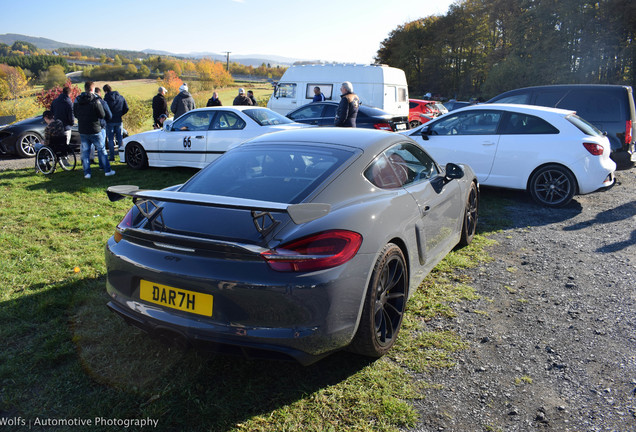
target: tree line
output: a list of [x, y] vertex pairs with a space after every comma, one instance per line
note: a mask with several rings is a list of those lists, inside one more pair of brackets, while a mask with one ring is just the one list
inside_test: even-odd
[[406, 23], [393, 30], [381, 44], [375, 61], [404, 69], [412, 95], [422, 95], [428, 92], [449, 98], [464, 99], [482, 97], [486, 99], [508, 90], [531, 85], [580, 83], [621, 84], [631, 85], [636, 82], [636, 54], [633, 41], [636, 33], [636, 3], [632, 0], [458, 0], [444, 16], [431, 16]]

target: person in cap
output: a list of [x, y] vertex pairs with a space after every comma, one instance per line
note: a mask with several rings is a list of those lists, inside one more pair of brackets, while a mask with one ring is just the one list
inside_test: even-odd
[[157, 95], [154, 96], [152, 100], [153, 118], [155, 129], [159, 124], [158, 119], [163, 113], [167, 118], [168, 112], [167, 102], [165, 96], [167, 92], [166, 88], [162, 87], [159, 87]]
[[188, 87], [186, 83], [184, 83], [179, 87], [180, 93], [173, 99], [170, 110], [174, 113], [174, 120], [178, 119], [182, 115], [191, 110], [196, 108], [196, 105], [194, 99], [188, 91]]
[[234, 99], [233, 104], [235, 106], [239, 105], [243, 105], [252, 106], [252, 101], [246, 96], [245, 91], [243, 88], [239, 88], [238, 96]]

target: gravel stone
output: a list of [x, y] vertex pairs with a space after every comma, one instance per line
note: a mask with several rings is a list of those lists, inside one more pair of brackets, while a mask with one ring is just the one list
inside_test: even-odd
[[635, 431], [636, 424], [636, 167], [616, 172], [617, 184], [607, 191], [579, 196], [565, 208], [551, 209], [537, 206], [522, 192], [482, 188], [482, 196], [498, 194], [513, 202], [500, 217], [512, 221], [512, 226], [490, 235], [498, 243], [488, 249], [493, 261], [458, 273], [469, 278], [469, 283], [481, 297], [477, 300], [456, 305], [456, 318], [438, 318], [426, 324], [432, 330], [438, 327], [452, 330], [469, 343], [470, 348], [455, 355], [456, 366], [446, 369], [435, 369], [416, 377], [435, 386], [427, 387], [424, 398], [414, 402], [422, 417], [413, 431], [449, 430], [466, 432], [490, 430], [513, 431]]

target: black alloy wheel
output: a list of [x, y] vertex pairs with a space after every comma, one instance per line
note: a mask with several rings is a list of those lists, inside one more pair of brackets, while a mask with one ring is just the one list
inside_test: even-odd
[[479, 198], [479, 194], [476, 183], [472, 182], [470, 188], [467, 199], [465, 210], [460, 243], [461, 246], [466, 246], [470, 244], [475, 236], [478, 218]]
[[128, 166], [133, 169], [138, 170], [146, 168], [148, 164], [147, 156], [145, 151], [141, 145], [135, 142], [128, 144], [125, 149], [125, 159]]
[[359, 354], [377, 358], [389, 351], [396, 341], [405, 309], [408, 292], [408, 272], [404, 256], [400, 248], [396, 244], [389, 243], [382, 251], [375, 265], [365, 300], [364, 308], [358, 330], [349, 349]]

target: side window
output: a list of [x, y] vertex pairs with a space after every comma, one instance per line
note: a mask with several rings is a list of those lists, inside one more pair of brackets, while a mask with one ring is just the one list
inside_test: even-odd
[[313, 99], [315, 94], [313, 89], [317, 86], [324, 95], [326, 100], [331, 100], [333, 92], [333, 84], [309, 83], [306, 88], [305, 99]]
[[398, 95], [397, 93], [398, 102], [406, 102], [408, 99], [408, 91], [406, 87], [398, 87], [397, 90]]
[[410, 100], [409, 105], [409, 109], [413, 109], [417, 107], [418, 107], [419, 104], [414, 102], [411, 102]]
[[209, 129], [210, 124], [211, 120], [214, 115], [213, 111], [199, 111], [185, 114], [172, 124], [172, 130], [189, 131], [205, 131]]
[[212, 130], [236, 130], [243, 129], [246, 124], [244, 120], [240, 118], [237, 114], [230, 112], [226, 111], [222, 111], [217, 114], [212, 124]]
[[323, 117], [328, 118], [333, 117], [335, 118], [337, 106], [336, 105], [328, 104], [324, 104], [326, 105], [325, 108], [323, 115]]
[[602, 122], [621, 121], [628, 117], [624, 111], [625, 105], [618, 96], [609, 92], [588, 91], [572, 91], [556, 106], [560, 108], [575, 110], [577, 115], [589, 121], [596, 122]]
[[276, 88], [275, 97], [280, 98], [296, 98], [296, 83], [280, 83]]
[[312, 104], [300, 109], [290, 116], [292, 120], [300, 120], [314, 118], [319, 118], [322, 112], [323, 104]]
[[430, 179], [440, 173], [437, 166], [430, 156], [422, 149], [410, 143], [406, 143], [391, 147], [373, 161], [371, 165], [365, 170], [364, 175], [371, 183], [380, 188], [387, 189], [394, 189], [421, 181]]
[[529, 94], [527, 93], [525, 94], [520, 94], [512, 95], [496, 100], [495, 103], [499, 103], [520, 104], [528, 104], [529, 102]]
[[431, 135], [487, 135], [496, 133], [498, 124], [501, 117], [501, 111], [485, 110], [483, 111], [473, 110], [449, 115], [445, 117], [430, 126]]
[[541, 118], [535, 116], [519, 113], [510, 113], [507, 120], [502, 126], [501, 134], [558, 134], [559, 130]]

